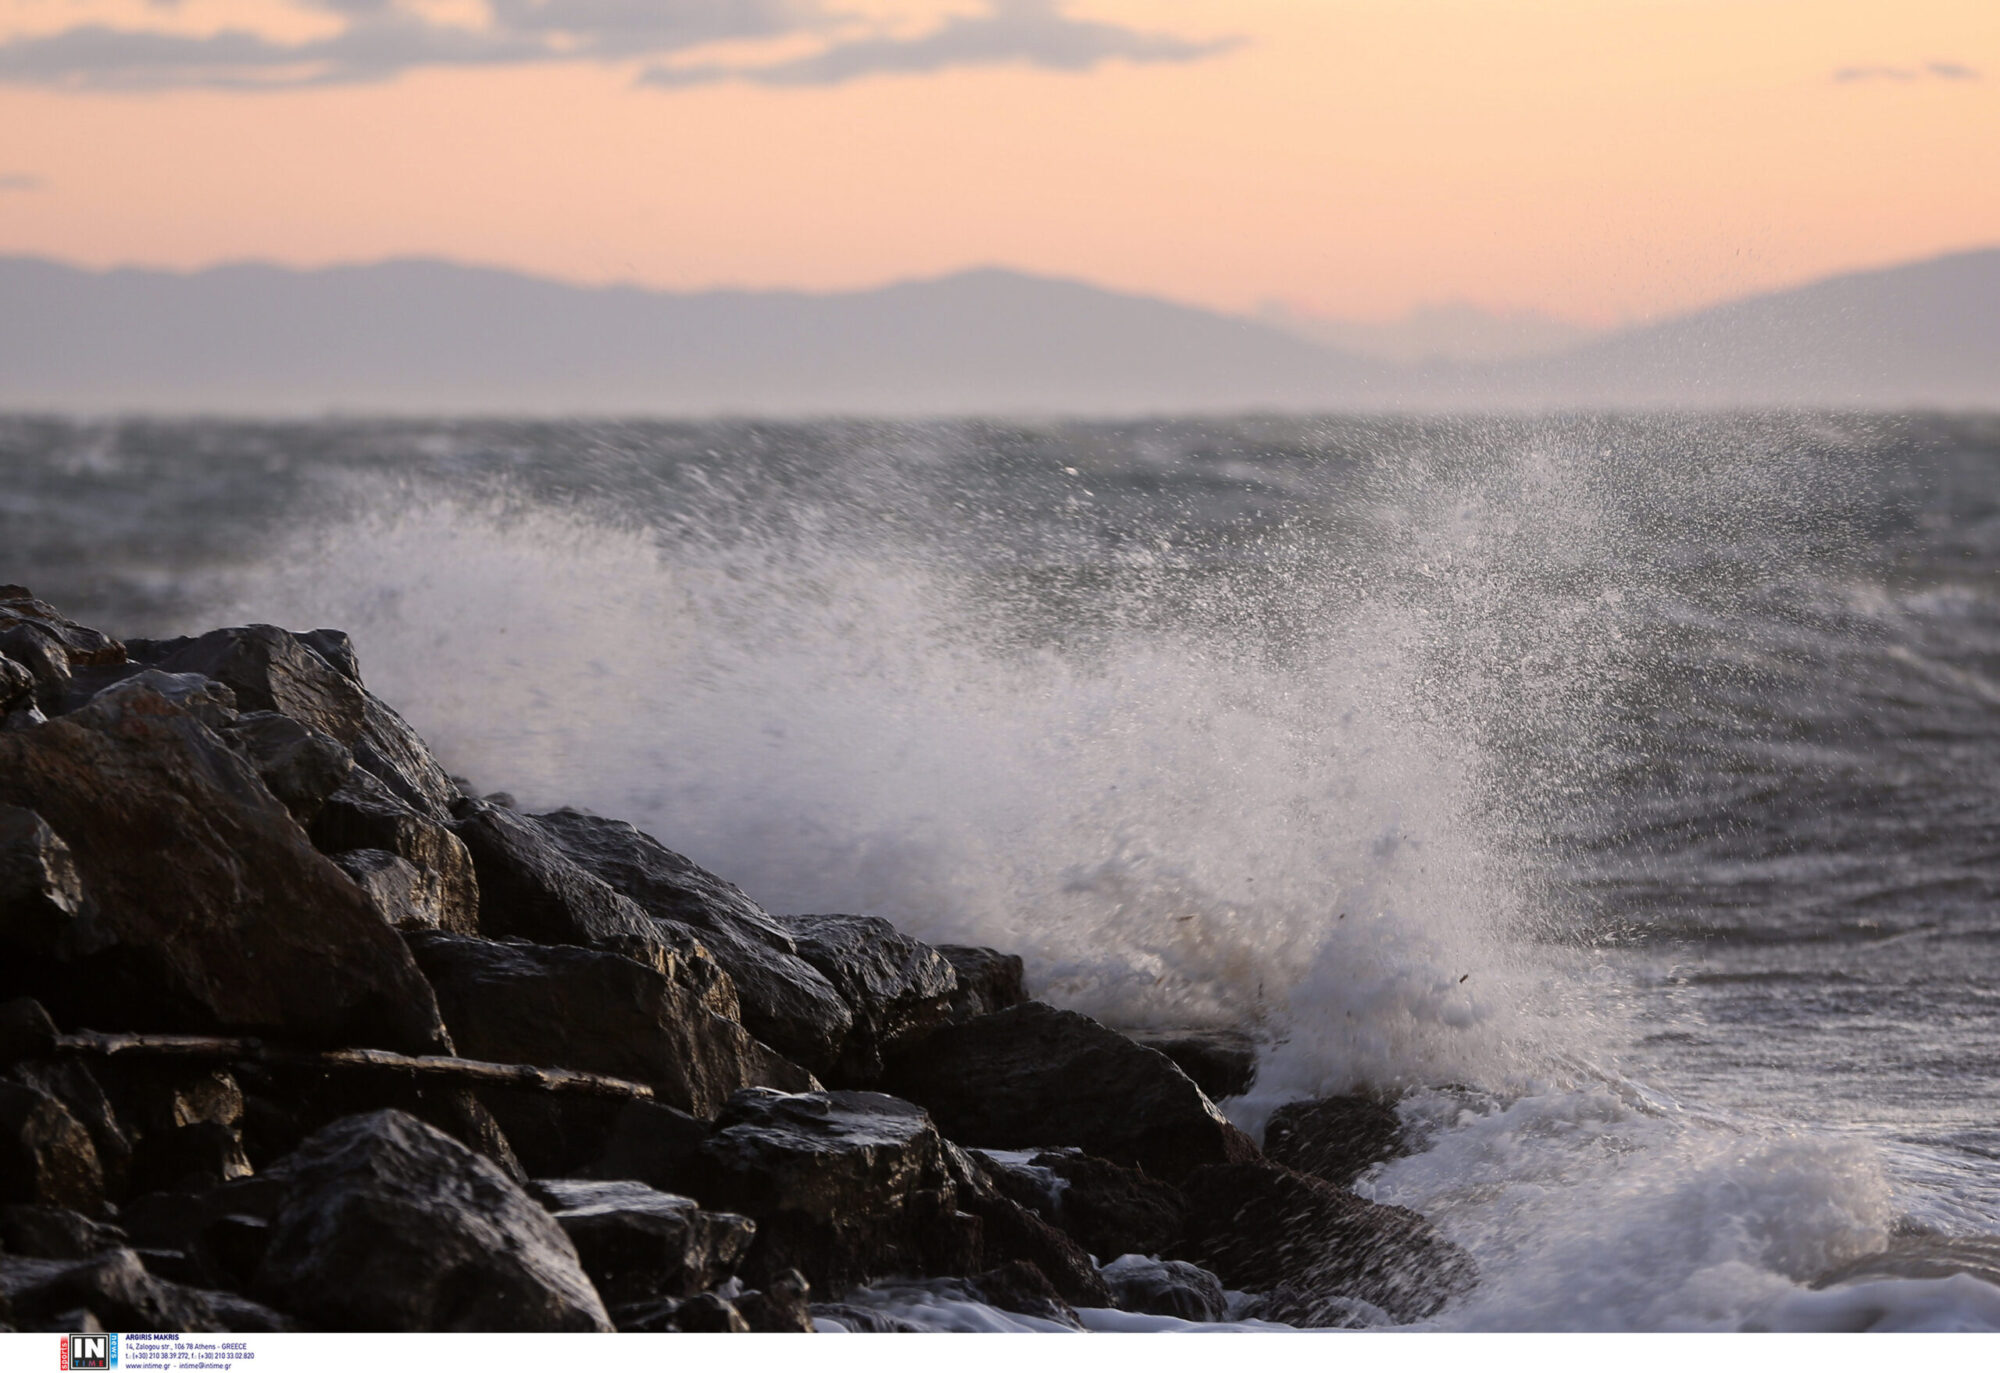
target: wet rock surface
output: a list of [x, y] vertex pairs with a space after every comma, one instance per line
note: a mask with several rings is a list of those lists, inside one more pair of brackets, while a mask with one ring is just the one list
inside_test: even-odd
[[740, 1215], [702, 1210], [695, 1201], [634, 1182], [568, 1179], [539, 1181], [530, 1186], [574, 1244], [583, 1267], [607, 1304], [618, 1306], [666, 1297], [688, 1299], [732, 1277], [756, 1234], [755, 1223]]
[[1138, 1043], [1165, 1055], [1193, 1080], [1213, 1102], [1247, 1093], [1255, 1082], [1258, 1042], [1246, 1033], [1231, 1030], [1139, 1031], [1129, 1036]]
[[1167, 1316], [1194, 1322], [1213, 1322], [1223, 1319], [1228, 1304], [1223, 1284], [1216, 1275], [1196, 1265], [1176, 1260], [1163, 1260], [1129, 1252], [1105, 1266], [1101, 1273], [1120, 1309]]
[[884, 1054], [946, 1022], [957, 981], [951, 965], [938, 951], [896, 930], [888, 921], [875, 917], [844, 915], [791, 916], [786, 922], [797, 941], [800, 956], [825, 975], [853, 1011], [853, 1027], [831, 1072], [844, 1084], [873, 1085], [881, 1076]]
[[1278, 1109], [1265, 1127], [1264, 1152], [1274, 1162], [1344, 1188], [1374, 1164], [1405, 1152], [1402, 1122], [1393, 1101], [1378, 1095], [1354, 1094], [1288, 1104]]
[[1257, 1149], [1170, 1060], [1077, 1013], [1031, 1002], [935, 1031], [917, 1048], [894, 1059], [884, 1077], [885, 1088], [923, 1104], [957, 1143], [1001, 1149], [1072, 1145], [1172, 1181], [1201, 1166], [1257, 1157]]
[[937, 951], [952, 967], [958, 982], [949, 1000], [949, 1017], [955, 1022], [1003, 1010], [1027, 1000], [1024, 965], [1020, 957], [984, 947], [957, 945], [937, 945]]

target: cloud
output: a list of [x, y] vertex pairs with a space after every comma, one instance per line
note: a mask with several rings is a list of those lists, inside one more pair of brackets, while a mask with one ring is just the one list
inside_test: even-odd
[[1980, 81], [1982, 77], [1979, 71], [1961, 63], [1945, 61], [1931, 61], [1917, 66], [1863, 65], [1844, 67], [1834, 71], [1832, 79], [1838, 83], [1881, 81], [1908, 83], [1931, 79], [1955, 81]]
[[1018, 63], [1065, 71], [1084, 71], [1113, 58], [1139, 62], [1186, 62], [1220, 54], [1242, 45], [1242, 38], [1197, 41], [1064, 16], [1055, 0], [991, 0], [986, 14], [952, 17], [939, 28], [912, 38], [873, 36], [835, 43], [818, 53], [774, 64], [702, 64], [684, 67], [652, 66], [640, 75], [643, 85], [680, 87], [731, 80], [783, 87], [835, 85], [870, 75], [893, 73], [931, 73], [948, 68]]
[[37, 174], [16, 172], [12, 173], [0, 172], [0, 193], [9, 192], [32, 191], [47, 189], [48, 183], [45, 178]]
[[[245, 26], [207, 32], [95, 22], [0, 41], [0, 83], [76, 89], [149, 90], [180, 88], [259, 90], [378, 82], [416, 69], [495, 67], [574, 62], [650, 62], [639, 80], [659, 88], [735, 79], [788, 86], [835, 84], [877, 72], [932, 72], [959, 66], [1020, 62], [1069, 71], [1083, 71], [1109, 59], [1186, 62], [1228, 50], [1237, 40], [1202, 42], [1066, 16], [1060, 0], [988, 0], [985, 14], [955, 17], [917, 37], [899, 37], [843, 9], [840, 0], [486, 0], [487, 21], [480, 25], [439, 22], [419, 0], [265, 0], [274, 15], [331, 17], [339, 26], [326, 36], [286, 41]], [[673, 66], [670, 60], [712, 44], [783, 39], [819, 40], [819, 53], [769, 64]], [[174, 14], [179, 0], [153, 0], [153, 8]]]

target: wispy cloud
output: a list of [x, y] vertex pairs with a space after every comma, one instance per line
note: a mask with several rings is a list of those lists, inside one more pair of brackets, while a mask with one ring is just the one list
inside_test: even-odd
[[49, 184], [45, 178], [37, 174], [18, 172], [0, 172], [0, 193], [34, 191], [46, 189]]
[[1975, 82], [1983, 79], [1980, 71], [1961, 63], [1946, 61], [1932, 61], [1907, 67], [1888, 65], [1859, 65], [1840, 68], [1833, 73], [1833, 80], [1838, 83], [1881, 81], [1908, 83], [1927, 80], [1939, 80], [1961, 82]]
[[[639, 81], [653, 87], [679, 87], [733, 79], [783, 86], [828, 85], [883, 72], [930, 73], [954, 67], [1016, 62], [1075, 72], [1109, 61], [1187, 62], [1228, 50], [1237, 40], [1198, 41], [1067, 15], [1062, 0], [987, 0], [983, 14], [952, 17], [912, 37], [846, 11], [839, 0], [486, 0], [484, 24], [441, 22], [421, 0], [266, 0], [272, 19], [333, 18], [338, 26], [325, 36], [287, 40], [250, 26], [191, 33], [183, 27], [95, 21], [0, 41], [0, 83], [111, 90], [190, 88], [261, 90], [378, 82], [418, 69], [520, 66], [534, 64], [647, 62]], [[817, 53], [760, 64], [674, 63], [710, 45], [781, 40], [819, 42]], [[152, 0], [170, 21], [179, 13], [178, 0]]]

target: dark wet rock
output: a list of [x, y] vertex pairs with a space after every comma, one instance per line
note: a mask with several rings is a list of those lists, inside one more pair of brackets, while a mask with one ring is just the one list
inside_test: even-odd
[[840, 1091], [792, 1095], [751, 1089], [734, 1096], [690, 1165], [690, 1190], [704, 1205], [748, 1215], [758, 1223], [758, 1237], [744, 1264], [745, 1280], [759, 1284], [795, 1267], [819, 1290], [837, 1296], [873, 1277], [896, 1273], [965, 1275], [978, 1267], [980, 1222], [961, 1212], [944, 1142], [925, 1113], [909, 1103], [873, 1093]]
[[957, 1205], [981, 1221], [984, 1262], [991, 1265], [1020, 1260], [1034, 1265], [1058, 1295], [1077, 1306], [1108, 1306], [1111, 1296], [1089, 1255], [1077, 1242], [1027, 1205], [1011, 1196], [982, 1159], [947, 1143], [945, 1156], [958, 1190]]
[[510, 1144], [511, 1136], [485, 1102], [482, 1090], [435, 1078], [325, 1069], [300, 1065], [238, 1065], [235, 1071], [245, 1088], [243, 1131], [245, 1150], [253, 1166], [261, 1169], [297, 1149], [307, 1137], [339, 1119], [382, 1110], [400, 1110], [432, 1126], [490, 1161], [519, 1182], [529, 1176]]
[[771, 1277], [763, 1289], [745, 1292], [735, 1299], [735, 1304], [753, 1333], [813, 1333], [810, 1284], [803, 1274], [794, 1269], [788, 1269]]
[[162, 641], [131, 641], [133, 657], [172, 672], [194, 672], [221, 681], [234, 691], [242, 710], [277, 712], [341, 743], [361, 766], [416, 809], [436, 819], [445, 820], [460, 794], [406, 721], [298, 635], [273, 626], [257, 625], [212, 631], [197, 638]]
[[74, 929], [84, 910], [84, 889], [72, 850], [38, 813], [23, 806], [0, 804], [0, 950], [12, 949], [17, 956], [44, 957], [63, 945]]
[[1255, 1082], [1258, 1050], [1257, 1040], [1244, 1032], [1231, 1030], [1135, 1031], [1128, 1037], [1165, 1055], [1186, 1073], [1213, 1102], [1246, 1093]]
[[381, 849], [355, 849], [331, 855], [334, 863], [360, 887], [381, 920], [402, 931], [437, 930], [443, 928], [435, 887], [417, 868], [397, 854]]
[[480, 934], [480, 892], [473, 859], [463, 842], [445, 824], [417, 812], [369, 773], [356, 771], [322, 803], [310, 826], [311, 841], [323, 852], [336, 855], [363, 849], [392, 853], [414, 867], [422, 878], [421, 907], [436, 912], [436, 928], [467, 935]]
[[1115, 1256], [1133, 1253], [1155, 1255], [1170, 1252], [1180, 1243], [1187, 1202], [1178, 1189], [1141, 1171], [1074, 1150], [1056, 1150], [1035, 1154], [1026, 1165], [988, 1162], [997, 1177], [1007, 1179], [1009, 1193], [1037, 1210], [1094, 1255]]
[[957, 945], [937, 945], [936, 950], [953, 968], [958, 983], [949, 1001], [949, 1017], [955, 1022], [1003, 1010], [1027, 1000], [1023, 962], [1018, 955], [1004, 954], [991, 948]]
[[610, 1320], [559, 1224], [496, 1166], [406, 1113], [386, 1111], [340, 1121], [309, 1138], [298, 1152], [269, 1170], [283, 1190], [254, 1286], [254, 1292], [318, 1328], [367, 1331], [610, 1330]]
[[758, 1038], [815, 1073], [831, 1070], [854, 1022], [847, 1003], [818, 969], [798, 956], [793, 934], [735, 887], [628, 824], [571, 810], [562, 810], [535, 817], [535, 821], [576, 864], [634, 902], [658, 924], [691, 930], [735, 982], [743, 1023]]
[[620, 955], [577, 947], [505, 943], [438, 934], [410, 935], [418, 960], [431, 980], [460, 1051], [471, 1057], [593, 1072], [647, 1084], [668, 1104], [700, 1116], [713, 1116], [732, 1092], [751, 1085], [801, 1089], [811, 1085], [810, 1076], [757, 1042], [739, 1025], [711, 1013], [702, 1001], [700, 992]]
[[85, 627], [64, 616], [52, 606], [35, 598], [26, 588], [10, 584], [0, 586], [0, 634], [22, 628], [31, 628], [59, 644], [72, 663], [81, 666], [113, 665], [125, 662], [128, 655], [124, 645], [103, 632]]
[[222, 736], [249, 760], [269, 790], [284, 803], [301, 825], [309, 825], [329, 797], [345, 783], [354, 766], [350, 752], [336, 741], [276, 712], [252, 712], [223, 727]]
[[363, 681], [356, 653], [350, 637], [342, 630], [322, 628], [298, 633], [296, 637], [303, 644], [312, 650], [343, 675], [358, 684]]
[[461, 817], [452, 827], [473, 858], [479, 884], [482, 932], [495, 937], [517, 937], [542, 943], [590, 946], [618, 938], [646, 938], [652, 921], [639, 906], [573, 861], [540, 824], [514, 811], [480, 801], [460, 806]]
[[[260, 1178], [239, 1181], [203, 1191], [148, 1192], [130, 1200], [119, 1217], [135, 1249], [145, 1256], [149, 1271], [197, 1286], [248, 1291], [269, 1241], [269, 1220], [282, 1198], [282, 1187]], [[170, 1264], [155, 1256], [172, 1253], [180, 1257]]]
[[987, 1304], [999, 1309], [1071, 1326], [1082, 1328], [1074, 1309], [1058, 1293], [1040, 1269], [1030, 1262], [1014, 1259], [971, 1278], [970, 1287]]
[[133, 1152], [132, 1139], [94, 1073], [81, 1061], [44, 1058], [17, 1062], [10, 1073], [13, 1080], [56, 1099], [83, 1127], [95, 1148], [108, 1196], [115, 1199], [124, 1196], [129, 1185]]
[[799, 955], [824, 975], [849, 1006], [855, 1020], [832, 1072], [843, 1083], [872, 1086], [882, 1077], [883, 1055], [945, 1023], [957, 981], [952, 966], [937, 950], [896, 930], [888, 921], [876, 917], [844, 915], [789, 916], [786, 923], [797, 941]]
[[1171, 1061], [1077, 1013], [1031, 1002], [935, 1031], [916, 1048], [891, 1060], [884, 1087], [927, 1107], [949, 1137], [962, 1144], [998, 1149], [1070, 1145], [1173, 1181], [1202, 1165], [1257, 1157], [1256, 1145], [1220, 1115], [1208, 1098]]
[[0, 653], [0, 716], [32, 704], [37, 683], [34, 674], [24, 665]]
[[430, 991], [395, 932], [384, 927], [352, 883], [309, 845], [293, 818], [244, 761], [188, 712], [139, 687], [93, 703], [34, 730], [0, 735], [0, 803], [33, 808], [68, 847], [89, 902], [85, 914], [35, 955], [62, 967], [43, 998], [59, 1019], [72, 1014], [99, 1029], [234, 1030], [339, 1046], [363, 1045], [424, 1053], [447, 1045]]
[[128, 1244], [128, 1236], [118, 1226], [98, 1221], [73, 1210], [56, 1206], [12, 1204], [0, 1207], [0, 1253], [44, 1259], [80, 1259]]
[[656, 1190], [637, 1182], [565, 1179], [536, 1181], [529, 1189], [547, 1208], [572, 1241], [584, 1269], [605, 1301], [615, 1306], [664, 1297], [687, 1298], [714, 1287], [734, 1273], [755, 1236], [756, 1224], [744, 1216], [704, 1210], [690, 1198]]
[[710, 1133], [706, 1122], [659, 1102], [642, 1100], [620, 1103], [607, 1128], [595, 1132], [590, 1140], [602, 1146], [578, 1171], [580, 1175], [601, 1180], [633, 1180], [669, 1191], [679, 1184], [687, 1170], [688, 1163]]
[[97, 1070], [118, 1117], [131, 1138], [131, 1186], [142, 1191], [211, 1186], [250, 1174], [251, 1168], [244, 1151], [241, 1127], [245, 1098], [235, 1078], [227, 1071], [169, 1062], [120, 1061], [112, 1058]]
[[42, 1004], [28, 997], [17, 997], [0, 1004], [0, 1068], [8, 1067], [25, 1059], [43, 1059], [53, 1052], [58, 1029]]
[[1264, 1153], [1272, 1161], [1340, 1187], [1348, 1187], [1371, 1165], [1406, 1153], [1402, 1123], [1393, 1100], [1370, 1094], [1354, 1094], [1288, 1104], [1277, 1110], [1265, 1128]]
[[105, 1180], [94, 1144], [86, 1130], [60, 1101], [46, 1093], [16, 1081], [0, 1080], [0, 1202], [61, 1207], [96, 1217], [105, 1210]]
[[672, 1329], [686, 1333], [751, 1333], [751, 1327], [732, 1302], [714, 1293], [703, 1293], [680, 1303], [674, 1314]]
[[1102, 1276], [1121, 1310], [1168, 1316], [1191, 1322], [1215, 1322], [1224, 1318], [1228, 1301], [1220, 1278], [1206, 1270], [1184, 1261], [1160, 1259], [1130, 1252], [1103, 1267]]
[[1185, 1246], [1187, 1255], [1215, 1272], [1231, 1287], [1263, 1292], [1290, 1283], [1312, 1293], [1367, 1301], [1401, 1323], [1427, 1318], [1477, 1283], [1477, 1266], [1465, 1251], [1442, 1236], [1422, 1215], [1404, 1208], [1373, 1203], [1315, 1178], [1261, 1161], [1214, 1166], [1196, 1171], [1184, 1183], [1189, 1205]]
[[291, 1329], [290, 1322], [277, 1312], [235, 1294], [189, 1288], [149, 1274], [139, 1255], [130, 1249], [116, 1249], [79, 1261], [0, 1258], [0, 1317], [18, 1328], [49, 1330], [76, 1329], [73, 1313], [88, 1312], [103, 1328], [125, 1332], [276, 1332]]
[[649, 968], [692, 993], [711, 1013], [731, 1022], [741, 1022], [741, 1005], [734, 981], [691, 928], [654, 920], [645, 934], [613, 937], [599, 945], [602, 950], [620, 955]]
[[[61, 642], [52, 635], [32, 625], [18, 624], [0, 631], [0, 655], [26, 669], [32, 681], [32, 704], [45, 715], [60, 714], [72, 689], [74, 673], [71, 659]], [[23, 708], [17, 703], [16, 712]]]
[[234, 694], [226, 685], [195, 673], [172, 673], [127, 663], [117, 667], [78, 671], [64, 709], [77, 709], [93, 700], [131, 690], [148, 690], [181, 707], [219, 734], [240, 718]]

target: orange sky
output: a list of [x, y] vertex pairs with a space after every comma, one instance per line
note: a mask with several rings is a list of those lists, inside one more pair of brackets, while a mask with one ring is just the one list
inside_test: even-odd
[[[1275, 298], [1324, 314], [1377, 319], [1453, 298], [1603, 322], [1652, 314], [1842, 269], [2000, 242], [2000, 0], [1074, 0], [1061, 14], [1195, 40], [1241, 35], [1242, 47], [1194, 60], [1136, 63], [1117, 57], [1083, 71], [974, 65], [784, 88], [728, 81], [665, 90], [634, 85], [647, 59], [410, 69], [383, 81], [266, 91], [33, 84], [0, 43], [0, 252], [45, 253], [82, 263], [191, 266], [247, 256], [303, 264], [429, 253], [590, 281], [839, 288], [994, 262], [1238, 310]], [[0, 36], [16, 43], [96, 18], [116, 29], [161, 26], [199, 35], [233, 23], [287, 39], [339, 30], [339, 18], [279, 0], [0, 0]], [[816, 31], [673, 53], [672, 63], [776, 61], [836, 42]], [[921, 35], [981, 0], [837, 5], [894, 19], [893, 35]], [[438, 0], [425, 12], [478, 25], [482, 0]]]

